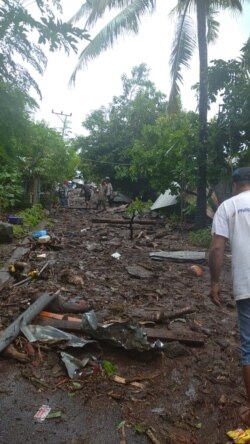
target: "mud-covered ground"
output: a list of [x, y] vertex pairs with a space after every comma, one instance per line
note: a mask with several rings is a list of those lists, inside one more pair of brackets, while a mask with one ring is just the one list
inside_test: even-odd
[[[82, 201], [71, 193], [71, 208], [54, 210], [44, 225], [51, 237], [51, 243], [40, 244], [32, 238], [15, 240], [12, 244], [0, 246], [0, 264], [9, 263], [16, 247], [24, 246], [28, 251], [18, 260], [27, 263], [24, 273], [45, 268], [41, 275], [21, 284], [13, 276], [1, 289], [0, 314], [1, 331], [3, 330], [31, 305], [34, 299], [46, 292], [53, 293], [57, 291], [70, 302], [84, 300], [93, 309], [100, 324], [113, 323], [122, 329], [126, 320], [131, 325], [149, 331], [147, 341], [153, 344], [158, 337], [165, 346], [161, 349], [142, 351], [125, 349], [121, 344], [117, 346], [101, 339], [84, 347], [65, 347], [65, 343], [30, 343], [21, 332], [13, 342], [21, 362], [5, 352], [0, 357], [1, 378], [0, 383], [0, 443], [18, 444], [23, 442], [57, 444], [117, 444], [158, 443], [185, 444], [225, 444], [230, 441], [225, 432], [243, 426], [238, 417], [238, 408], [246, 402], [241, 374], [239, 340], [234, 302], [232, 296], [230, 270], [230, 251], [226, 256], [222, 280], [223, 284], [224, 306], [215, 307], [209, 299], [209, 275], [206, 260], [201, 266], [204, 274], [199, 278], [190, 271], [191, 261], [153, 260], [149, 253], [160, 251], [201, 251], [190, 244], [188, 232], [173, 229], [167, 220], [155, 218], [150, 224], [134, 224], [133, 240], [131, 240], [129, 226], [112, 222], [124, 220], [123, 208], [109, 209], [105, 212], [82, 209]], [[79, 359], [89, 358], [88, 364], [74, 378], [70, 378], [60, 354], [63, 351]], [[33, 417], [41, 404], [49, 404], [54, 417], [37, 424]], [[91, 336], [76, 329], [66, 331], [90, 340]], [[53, 320], [37, 316], [31, 323], [36, 325]], [[106, 223], [95, 220], [106, 218]], [[113, 257], [113, 253], [119, 253], [119, 258]], [[151, 216], [145, 216], [147, 222]], [[83, 316], [74, 314], [74, 318]]]

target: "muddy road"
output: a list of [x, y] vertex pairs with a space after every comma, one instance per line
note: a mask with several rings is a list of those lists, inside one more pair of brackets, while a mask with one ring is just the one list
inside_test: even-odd
[[[226, 257], [222, 279], [224, 302], [223, 308], [214, 306], [209, 299], [209, 275], [206, 260], [202, 261], [203, 276], [197, 276], [189, 269], [196, 261], [152, 257], [152, 253], [183, 251], [195, 252], [201, 250], [190, 245], [188, 232], [180, 232], [172, 227], [167, 220], [144, 217], [144, 224], [135, 223], [132, 241], [128, 224], [121, 223], [125, 217], [123, 207], [100, 212], [83, 209], [81, 201], [75, 195], [68, 210], [55, 209], [43, 225], [50, 235], [50, 243], [42, 244], [31, 237], [17, 240], [10, 245], [0, 245], [0, 264], [10, 264], [15, 250], [21, 247], [26, 249], [19, 261], [26, 263], [24, 273], [45, 268], [41, 275], [22, 283], [23, 277], [16, 274], [1, 286], [0, 319], [2, 332], [44, 293], [53, 293], [59, 290], [64, 305], [47, 307], [31, 323], [36, 326], [53, 326], [83, 339], [96, 341], [80, 347], [71, 347], [67, 341], [46, 340], [31, 342], [21, 331], [12, 343], [11, 350], [2, 353], [0, 359], [1, 378], [0, 387], [0, 443], [20, 444], [24, 442], [56, 444], [142, 444], [146, 443], [195, 444], [225, 444], [230, 441], [225, 432], [243, 426], [238, 417], [238, 408], [246, 402], [241, 374], [239, 340], [230, 276], [230, 251]], [[116, 326], [116, 335], [94, 337], [91, 331], [81, 330], [78, 323], [91, 309], [100, 325], [105, 328], [111, 324]], [[63, 352], [83, 363], [71, 378], [68, 369], [62, 359]], [[43, 403], [51, 408], [50, 416], [40, 423], [34, 421], [34, 415]], [[77, 304], [86, 303], [84, 313], [75, 313]], [[148, 334], [141, 340], [147, 348], [143, 349], [137, 335], [142, 331]], [[130, 340], [126, 343], [122, 330], [130, 330]]]

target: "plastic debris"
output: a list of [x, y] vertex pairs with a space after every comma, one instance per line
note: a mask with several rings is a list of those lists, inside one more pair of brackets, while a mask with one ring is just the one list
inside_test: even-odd
[[118, 252], [116, 252], [111, 255], [113, 258], [114, 258], [119, 260], [121, 256], [122, 255]]
[[34, 278], [38, 276], [39, 272], [38, 270], [34, 270], [30, 271], [27, 275], [27, 277], [31, 277]]
[[47, 405], [42, 405], [39, 409], [34, 416], [34, 419], [35, 421], [40, 423], [44, 421], [48, 415], [51, 410], [51, 408]]
[[40, 253], [42, 254], [37, 254], [37, 259], [42, 259], [46, 258], [46, 253]]
[[48, 243], [50, 240], [51, 239], [49, 235], [43, 235], [45, 236], [40, 236], [37, 240], [38, 243], [43, 244]]
[[37, 239], [43, 236], [47, 236], [48, 234], [47, 230], [41, 230], [37, 231], [32, 234], [32, 238], [35, 239]]
[[56, 411], [58, 412], [51, 412], [48, 414], [47, 419], [51, 419], [60, 418], [62, 416], [62, 412], [60, 411]]
[[23, 223], [23, 218], [20, 217], [15, 215], [9, 215], [7, 218], [8, 223], [18, 225], [22, 225]]
[[198, 265], [192, 265], [189, 269], [192, 274], [198, 277], [201, 277], [203, 274], [203, 269]]
[[250, 429], [242, 430], [244, 429], [235, 429], [237, 430], [227, 432], [227, 436], [234, 440], [232, 441], [237, 444], [245, 444], [249, 442], [250, 440]]

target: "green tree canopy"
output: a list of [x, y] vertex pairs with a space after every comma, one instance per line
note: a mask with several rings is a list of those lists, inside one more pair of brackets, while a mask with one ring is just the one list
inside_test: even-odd
[[29, 122], [29, 112], [33, 110], [36, 106], [35, 101], [26, 93], [22, 91], [17, 87], [6, 82], [0, 80], [0, 163], [4, 165], [12, 163], [16, 153], [15, 150], [23, 137]]
[[24, 91], [28, 91], [32, 86], [40, 96], [40, 91], [37, 83], [29, 72], [27, 65], [31, 67], [41, 74], [43, 73], [47, 63], [47, 59], [42, 49], [42, 45], [47, 45], [50, 51], [56, 51], [63, 48], [68, 53], [71, 49], [76, 52], [78, 42], [83, 38], [89, 38], [85, 29], [81, 30], [73, 26], [69, 23], [65, 23], [54, 14], [62, 12], [60, 0], [56, 0], [52, 1], [52, 7], [44, 0], [36, 0], [34, 3], [38, 9], [36, 18], [31, 15], [23, 2], [16, 0], [0, 0], [0, 78], [18, 87]]
[[[132, 69], [131, 77], [122, 76], [123, 92], [121, 96], [114, 97], [110, 105], [106, 108], [102, 108], [91, 113], [83, 123], [83, 127], [88, 131], [89, 136], [77, 138], [76, 147], [81, 148], [82, 168], [83, 173], [99, 179], [106, 176], [110, 176], [116, 186], [131, 194], [136, 187], [134, 183], [132, 187], [129, 171], [129, 167], [131, 159], [130, 154], [130, 149], [133, 145], [135, 140], [141, 136], [144, 125], [153, 124], [158, 117], [166, 113], [166, 102], [164, 94], [157, 91], [154, 85], [149, 79], [149, 72], [145, 64], [143, 64]], [[120, 167], [124, 167], [122, 175]]]
[[[189, 66], [196, 42], [198, 42], [199, 60], [200, 64], [199, 69], [199, 136], [200, 146], [197, 156], [198, 167], [197, 172], [197, 212], [196, 225], [201, 228], [206, 225], [207, 153], [208, 142], [207, 121], [208, 95], [208, 62], [207, 51], [208, 43], [216, 38], [218, 33], [218, 23], [214, 18], [219, 9], [229, 9], [236, 11], [242, 11], [242, 2], [238, 0], [176, 0], [176, 6], [173, 11], [178, 18], [171, 59], [172, 86], [169, 101], [169, 110], [174, 111], [178, 110], [178, 104], [179, 86], [182, 81], [181, 71], [183, 66]], [[95, 25], [98, 20], [103, 17], [105, 11], [113, 9], [118, 11], [116, 16], [95, 36], [80, 54], [78, 63], [70, 80], [74, 82], [78, 70], [82, 69], [89, 60], [96, 57], [103, 51], [112, 46], [119, 36], [129, 32], [138, 33], [140, 22], [140, 17], [147, 12], [154, 12], [157, 0], [105, 0], [101, 2], [93, 0], [83, 4], [71, 21], [76, 22], [83, 17], [87, 18], [86, 22], [88, 27]], [[196, 28], [190, 26], [190, 13], [194, 13], [196, 18]]]
[[250, 50], [250, 38], [243, 47], [239, 58], [226, 61], [222, 60], [213, 60], [209, 69], [209, 95], [211, 103], [219, 101], [218, 125], [218, 131], [217, 136], [223, 149], [228, 166], [238, 161], [240, 164], [245, 162], [249, 163], [250, 159], [250, 60], [249, 56]]

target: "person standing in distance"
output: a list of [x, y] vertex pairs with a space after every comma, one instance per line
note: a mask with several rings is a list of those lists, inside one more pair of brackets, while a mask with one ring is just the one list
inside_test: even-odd
[[68, 208], [69, 205], [68, 198], [69, 193], [68, 188], [68, 181], [66, 180], [64, 180], [63, 184], [59, 187], [58, 194], [59, 196], [60, 206], [64, 208]]
[[113, 191], [113, 187], [112, 185], [109, 177], [107, 177], [106, 176], [105, 181], [107, 185], [107, 194], [106, 194], [109, 205], [110, 207], [112, 204]]
[[86, 209], [90, 208], [91, 191], [90, 185], [85, 181], [83, 185], [82, 184], [82, 189], [84, 193]]
[[233, 187], [232, 191], [233, 196], [223, 202], [218, 208], [213, 219], [212, 230], [213, 237], [209, 254], [209, 263], [211, 283], [210, 297], [215, 304], [220, 306], [222, 302], [220, 280], [220, 276], [223, 265], [225, 244], [228, 239], [230, 243], [232, 258], [232, 268], [233, 290], [237, 311], [240, 335], [241, 357], [243, 368], [243, 377], [247, 398], [247, 405], [240, 408], [239, 415], [242, 421], [250, 427], [250, 167], [244, 167], [235, 170], [232, 177]]
[[100, 184], [99, 186], [98, 193], [97, 210], [100, 208], [104, 211], [106, 211], [106, 205], [107, 189], [107, 185], [105, 180], [103, 179]]

